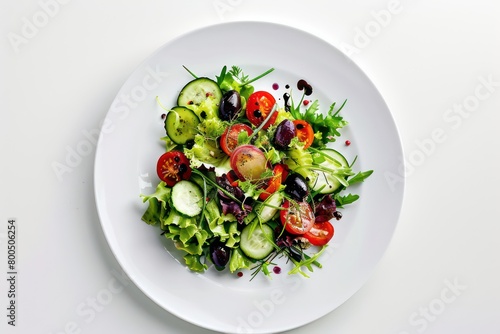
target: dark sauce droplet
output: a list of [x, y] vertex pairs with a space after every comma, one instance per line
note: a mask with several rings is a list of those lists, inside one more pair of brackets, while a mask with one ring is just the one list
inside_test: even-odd
[[204, 111], [203, 110], [200, 114], [200, 116], [204, 119], [207, 117], [207, 113]]
[[297, 82], [297, 88], [300, 90], [304, 90], [305, 95], [307, 96], [311, 95], [313, 91], [312, 86], [308, 84], [305, 80], [302, 79]]
[[284, 103], [284, 107], [285, 111], [290, 112], [290, 94], [286, 93], [283, 94]]
[[262, 114], [260, 110], [258, 109], [256, 110], [255, 110], [253, 114], [254, 114], [254, 117], [258, 118], [262, 116]]
[[287, 83], [285, 86], [286, 89], [289, 89], [290, 87]]

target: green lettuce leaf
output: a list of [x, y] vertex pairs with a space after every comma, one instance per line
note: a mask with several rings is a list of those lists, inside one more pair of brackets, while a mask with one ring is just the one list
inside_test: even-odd
[[148, 201], [148, 207], [141, 218], [144, 222], [150, 225], [154, 225], [163, 221], [165, 217], [168, 213], [170, 209], [168, 203], [171, 197], [171, 188], [169, 187], [162, 180], [158, 185], [154, 194], [148, 195], [140, 195], [144, 202]]
[[231, 257], [229, 263], [229, 269], [231, 273], [241, 269], [249, 269], [252, 264], [252, 263], [242, 252], [239, 248], [235, 248], [232, 250]]
[[234, 217], [229, 217], [222, 215], [216, 201], [212, 199], [207, 204], [205, 210], [209, 228], [215, 237], [219, 237], [220, 241], [224, 242], [226, 246], [233, 247], [239, 243], [241, 233], [238, 229], [238, 223]]
[[184, 258], [186, 265], [190, 270], [201, 273], [208, 269], [208, 268], [207, 264], [201, 263], [201, 256], [199, 255], [185, 254]]
[[213, 139], [209, 139], [200, 134], [195, 135], [194, 144], [191, 149], [185, 148], [184, 152], [186, 156], [190, 161], [191, 166], [196, 168], [200, 166], [205, 163], [215, 166], [217, 166], [223, 162], [227, 156], [219, 147], [217, 141]]

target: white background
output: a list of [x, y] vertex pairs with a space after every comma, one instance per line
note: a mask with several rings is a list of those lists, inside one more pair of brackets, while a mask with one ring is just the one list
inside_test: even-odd
[[[68, 153], [86, 139], [85, 133], [98, 128], [118, 90], [138, 64], [167, 41], [193, 29], [217, 23], [242, 20], [260, 20], [287, 24], [314, 34], [346, 52], [371, 78], [385, 99], [397, 123], [405, 151], [407, 187], [400, 220], [388, 250], [366, 285], [343, 305], [323, 318], [289, 333], [377, 333], [400, 334], [429, 333], [500, 333], [500, 241], [500, 210], [498, 190], [500, 183], [500, 141], [497, 130], [500, 119], [500, 5], [491, 0], [460, 1], [366, 0], [340, 4], [330, 1], [193, 0], [185, 2], [160, 0], [60, 1], [52, 16], [35, 30], [22, 28], [39, 17], [45, 0], [0, 1], [0, 144], [1, 148], [0, 199], [0, 267], [6, 272], [7, 219], [14, 218], [18, 221], [19, 267], [16, 328], [7, 325], [7, 281], [0, 280], [0, 327], [2, 333], [212, 333], [178, 319], [161, 309], [124, 278], [120, 281], [115, 278], [121, 269], [111, 253], [102, 233], [93, 196], [93, 168], [95, 147], [68, 172], [58, 176], [53, 167], [55, 162], [64, 163]], [[93, 308], [89, 307], [104, 290], [112, 291], [112, 299]], [[258, 46], [239, 41], [234, 46], [257, 52]], [[308, 309], [316, 305], [296, 305]]]

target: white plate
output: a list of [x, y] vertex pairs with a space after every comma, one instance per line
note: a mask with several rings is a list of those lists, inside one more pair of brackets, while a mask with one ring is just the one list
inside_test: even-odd
[[[312, 35], [289, 27], [269, 23], [239, 22], [212, 26], [189, 33], [166, 44], [139, 66], [122, 87], [108, 113], [98, 144], [95, 163], [95, 195], [103, 231], [115, 256], [132, 281], [150, 298], [166, 310], [191, 323], [220, 332], [245, 333], [268, 333], [289, 330], [316, 320], [335, 309], [353, 295], [366, 281], [388, 245], [397, 222], [402, 202], [404, 184], [401, 179], [391, 184], [386, 179], [387, 174], [397, 175], [402, 151], [400, 140], [392, 117], [380, 94], [364, 73], [348, 58], [332, 46]], [[314, 271], [309, 279], [287, 274], [285, 264], [282, 273], [271, 280], [261, 276], [250, 282], [248, 272], [241, 278], [226, 272], [220, 273], [212, 269], [205, 274], [194, 274], [178, 263], [180, 257], [169, 242], [159, 235], [159, 228], [146, 225], [140, 218], [146, 206], [139, 198], [139, 193], [151, 193], [158, 180], [155, 170], [156, 161], [164, 150], [159, 138], [164, 136], [161, 115], [163, 111], [154, 99], [157, 95], [165, 106], [173, 106], [178, 92], [191, 77], [181, 66], [185, 65], [200, 76], [216, 77], [223, 65], [238, 65], [252, 77], [273, 66], [276, 71], [255, 83], [256, 89], [272, 90], [272, 83], [278, 83], [281, 88], [274, 94], [283, 94], [285, 83], [293, 87], [299, 79], [306, 79], [314, 88], [313, 96], [319, 99], [324, 110], [334, 101], [349, 100], [342, 114], [350, 124], [342, 133], [341, 141], [336, 144], [350, 159], [359, 154], [355, 170], [375, 169], [374, 174], [364, 183], [354, 189], [362, 198], [343, 212], [344, 216], [335, 226], [336, 234], [328, 250], [320, 260], [324, 267]], [[342, 145], [347, 138], [352, 143], [348, 148]]]

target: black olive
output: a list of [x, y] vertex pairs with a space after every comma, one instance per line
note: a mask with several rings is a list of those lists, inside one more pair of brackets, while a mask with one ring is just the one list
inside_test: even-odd
[[219, 107], [219, 116], [222, 120], [231, 121], [237, 118], [242, 108], [241, 98], [239, 93], [235, 90], [230, 90], [225, 93], [222, 98]]
[[283, 150], [287, 149], [291, 141], [296, 135], [296, 130], [294, 125], [292, 121], [285, 119], [278, 125], [276, 129], [273, 143], [278, 149]]
[[309, 194], [308, 186], [305, 180], [301, 175], [296, 173], [291, 173], [293, 174], [288, 175], [284, 183], [285, 187], [284, 192], [297, 201], [304, 201], [305, 197]]
[[210, 257], [215, 266], [216, 270], [223, 270], [228, 262], [229, 262], [230, 256], [230, 249], [223, 243], [217, 240], [217, 241], [212, 242], [210, 246]]
[[298, 262], [302, 261], [303, 257], [303, 253], [302, 250], [297, 248], [293, 246], [292, 246], [290, 247], [289, 248], [290, 252], [289, 252], [291, 257], [296, 261]]

